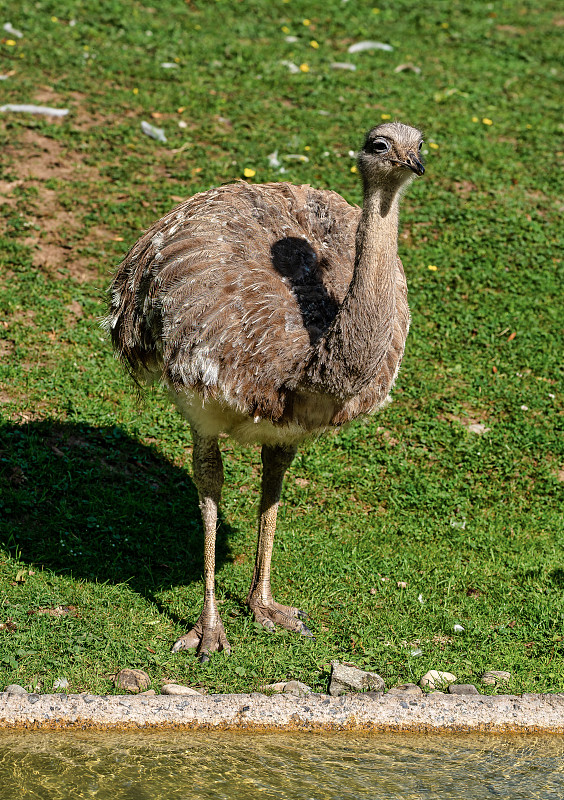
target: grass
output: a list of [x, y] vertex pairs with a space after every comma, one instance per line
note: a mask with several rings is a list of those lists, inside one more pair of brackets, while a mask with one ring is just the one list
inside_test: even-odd
[[[165, 678], [217, 691], [251, 690], [264, 683], [296, 678], [325, 691], [331, 658], [377, 670], [389, 684], [418, 680], [429, 668], [448, 669], [463, 682], [476, 682], [486, 668], [511, 671], [510, 691], [564, 691], [564, 618], [561, 251], [562, 173], [558, 29], [564, 20], [557, 2], [451, 3], [342, 3], [338, 0], [161, 2], [156, 9], [126, 0], [21, 2], [3, 16], [25, 35], [0, 41], [1, 102], [32, 102], [71, 109], [60, 122], [14, 114], [0, 114], [2, 221], [0, 225], [0, 688], [12, 682], [49, 691], [60, 676], [69, 679], [69, 691], [115, 692], [110, 675], [127, 666], [147, 669], [157, 690]], [[260, 458], [258, 451], [223, 442], [227, 473], [218, 543], [217, 593], [234, 654], [200, 666], [190, 653], [170, 654], [170, 645], [199, 615], [202, 593], [202, 533], [190, 470], [189, 429], [158, 390], [140, 404], [97, 325], [112, 269], [144, 229], [181, 198], [255, 170], [254, 182], [285, 179], [337, 190], [353, 203], [361, 198], [349, 151], [359, 146], [364, 130], [388, 116], [418, 125], [426, 131], [427, 175], [413, 185], [403, 203], [400, 249], [409, 280], [413, 325], [393, 404], [377, 416], [303, 446], [287, 480], [274, 553], [273, 590], [277, 599], [308, 608], [316, 640], [256, 628], [244, 604], [253, 566]], [[395, 50], [347, 54], [347, 46], [364, 38], [389, 43]], [[142, 119], [166, 130], [166, 145], [141, 134]], [[307, 155], [308, 161], [281, 159], [286, 173], [269, 165], [269, 153]], [[331, 62], [353, 61], [357, 71], [333, 69]], [[293, 75], [283, 60], [304, 67]]]

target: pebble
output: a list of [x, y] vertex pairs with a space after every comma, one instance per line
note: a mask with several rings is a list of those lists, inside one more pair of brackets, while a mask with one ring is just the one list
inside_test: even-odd
[[448, 693], [455, 695], [478, 695], [479, 693], [477, 689], [474, 685], [470, 684], [451, 684], [448, 688]]
[[284, 681], [266, 685], [260, 687], [262, 693], [266, 692], [283, 693], [292, 694], [298, 696], [303, 696], [312, 693], [313, 689], [301, 681], [293, 680], [291, 681]]
[[147, 689], [151, 681], [150, 677], [145, 671], [137, 669], [130, 669], [126, 668], [117, 673], [115, 677], [114, 682], [117, 688], [123, 689], [129, 692], [136, 693]]
[[173, 683], [169, 683], [164, 685], [161, 690], [161, 694], [168, 695], [181, 695], [202, 696], [200, 692], [190, 687]]
[[390, 689], [387, 693], [388, 694], [400, 696], [411, 695], [422, 696], [423, 693], [421, 688], [415, 684], [411, 683], [406, 683]]
[[507, 683], [511, 678], [511, 673], [506, 671], [497, 670], [485, 671], [481, 677], [481, 682], [486, 685], [496, 685], [500, 683]]
[[8, 695], [26, 695], [27, 693], [25, 688], [17, 684], [9, 684], [4, 691]]
[[419, 686], [423, 688], [435, 689], [440, 686], [445, 686], [456, 681], [456, 676], [450, 673], [436, 670], [430, 670], [420, 679]]
[[346, 666], [336, 661], [331, 661], [331, 673], [329, 687], [329, 694], [332, 696], [338, 696], [351, 691], [363, 691], [367, 690], [378, 691], [384, 691], [385, 687], [385, 683], [381, 676], [376, 673], [362, 670], [356, 667]]
[[312, 688], [300, 681], [296, 680], [293, 680], [286, 683], [284, 689], [284, 693], [299, 696], [304, 696], [312, 693]]
[[272, 692], [279, 693], [284, 692], [285, 687], [287, 682], [283, 681], [284, 682], [279, 682], [261, 686], [260, 688], [262, 692]]
[[483, 435], [491, 430], [490, 428], [481, 423], [472, 423], [466, 426], [468, 431], [475, 433], [479, 435]]

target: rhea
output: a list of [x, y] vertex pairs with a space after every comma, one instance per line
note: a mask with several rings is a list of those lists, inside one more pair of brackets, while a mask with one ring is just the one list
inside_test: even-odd
[[137, 241], [118, 268], [110, 288], [110, 309], [105, 321], [116, 350], [138, 382], [163, 381], [173, 402], [191, 426], [193, 441], [193, 471], [204, 528], [204, 595], [202, 612], [194, 626], [175, 643], [172, 650], [195, 649], [203, 663], [212, 651], [231, 650], [215, 600], [215, 539], [223, 472], [218, 436], [226, 433], [242, 444], [260, 444], [263, 468], [256, 558], [247, 603], [259, 624], [272, 631], [276, 625], [311, 637], [301, 610], [274, 600], [269, 579], [277, 515], [284, 476], [302, 440], [378, 409], [386, 402], [400, 368], [410, 321], [405, 274], [397, 251], [399, 199], [412, 177], [423, 174], [421, 131], [393, 121], [370, 129], [357, 159], [363, 186], [363, 209], [351, 205], [335, 192], [285, 183], [226, 185], [195, 195], [161, 218]]

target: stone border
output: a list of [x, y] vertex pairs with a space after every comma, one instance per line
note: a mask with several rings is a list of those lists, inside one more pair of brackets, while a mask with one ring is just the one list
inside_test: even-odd
[[237, 694], [200, 696], [103, 696], [68, 694], [11, 694], [3, 691], [0, 695], [0, 729], [17, 729], [182, 730], [199, 729], [265, 731], [320, 731], [427, 732], [564, 733], [564, 694], [484, 695], [449, 695], [438, 693], [418, 697], [378, 694], [343, 695], [337, 698], [315, 693], [302, 697], [289, 695]]

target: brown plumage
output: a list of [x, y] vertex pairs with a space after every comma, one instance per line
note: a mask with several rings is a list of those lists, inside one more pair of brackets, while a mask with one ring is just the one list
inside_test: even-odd
[[282, 480], [300, 441], [310, 435], [380, 408], [387, 398], [399, 369], [409, 324], [405, 276], [397, 252], [398, 205], [401, 191], [413, 175], [424, 172], [419, 156], [421, 132], [399, 123], [387, 123], [369, 131], [358, 161], [364, 187], [364, 209], [354, 208], [336, 193], [282, 183], [253, 186], [243, 182], [197, 194], [160, 219], [136, 243], [118, 269], [111, 287], [111, 305], [105, 323], [117, 351], [138, 381], [163, 381], [176, 405], [191, 424], [194, 442], [194, 476], [199, 494], [205, 532], [205, 606], [195, 627], [178, 641], [172, 649], [197, 648], [203, 661], [211, 650], [229, 648], [214, 598], [214, 554], [217, 511], [223, 476], [217, 437], [223, 431], [243, 443], [259, 442], [262, 446], [263, 478], [257, 557], [248, 603], [259, 622], [270, 629], [276, 624], [311, 635], [301, 620], [302, 611], [275, 603], [270, 592], [270, 561]]

